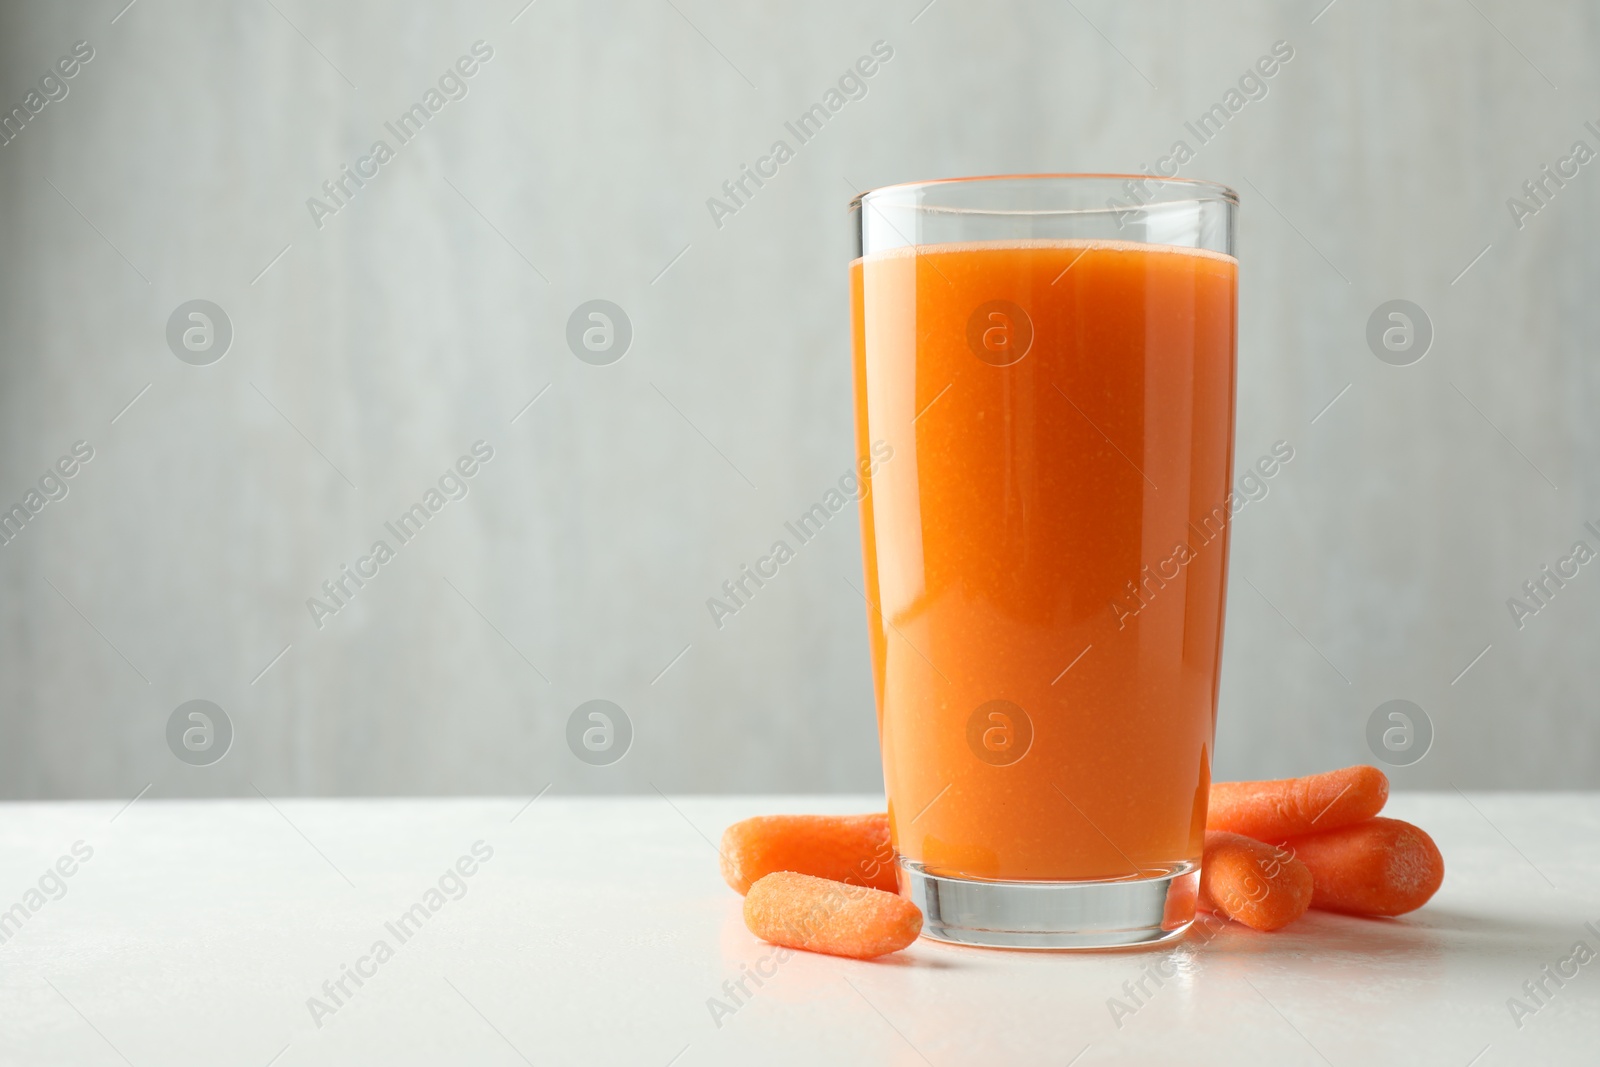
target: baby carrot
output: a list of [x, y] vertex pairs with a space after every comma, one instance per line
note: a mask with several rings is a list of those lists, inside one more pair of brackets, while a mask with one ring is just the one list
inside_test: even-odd
[[756, 936], [779, 946], [868, 960], [904, 948], [916, 939], [922, 927], [922, 915], [915, 905], [897, 895], [874, 889], [791, 872], [778, 872], [764, 876], [751, 886], [742, 907], [746, 925]]
[[1431, 838], [1423, 830], [1403, 821], [1380, 817], [1342, 828], [1290, 839], [1286, 846], [1310, 869], [1315, 887], [1311, 906], [1317, 909], [1361, 915], [1395, 916], [1420, 908], [1441, 886], [1444, 874], [1443, 858]]
[[1303, 915], [1313, 899], [1313, 876], [1308, 867], [1288, 853], [1238, 833], [1206, 831], [1198, 905], [1201, 909], [1217, 912], [1254, 929], [1264, 931], [1277, 930]]
[[1388, 781], [1383, 772], [1372, 766], [1360, 765], [1299, 778], [1267, 781], [1212, 783], [1206, 829], [1229, 831], [1267, 842], [1281, 842], [1290, 837], [1339, 828], [1371, 818], [1381, 810], [1388, 796]]
[[754, 817], [732, 825], [724, 832], [720, 849], [722, 876], [735, 891], [745, 894], [754, 882], [775, 871], [789, 871], [894, 892], [897, 884], [886, 813], [849, 816], [787, 815]]

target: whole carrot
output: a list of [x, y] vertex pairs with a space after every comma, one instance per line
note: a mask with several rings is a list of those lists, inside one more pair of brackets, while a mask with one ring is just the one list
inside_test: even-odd
[[1299, 778], [1267, 781], [1212, 783], [1206, 829], [1228, 831], [1269, 842], [1281, 842], [1291, 837], [1334, 829], [1368, 820], [1381, 810], [1388, 797], [1389, 782], [1383, 772], [1372, 766], [1360, 765]]
[[1311, 905], [1316, 909], [1370, 916], [1395, 916], [1420, 908], [1441, 886], [1444, 874], [1443, 858], [1432, 839], [1421, 829], [1403, 821], [1380, 817], [1342, 828], [1290, 839], [1285, 847], [1310, 869], [1315, 887]]
[[897, 884], [886, 813], [846, 816], [797, 815], [762, 816], [744, 820], [728, 827], [721, 840], [721, 871], [728, 884], [739, 893], [746, 893], [754, 882], [776, 871], [789, 871], [894, 892]]
[[776, 872], [763, 877], [751, 886], [742, 908], [746, 925], [753, 934], [775, 945], [868, 960], [906, 947], [916, 939], [922, 927], [922, 915], [915, 905], [897, 895], [863, 886], [850, 885], [792, 872]]
[[1259, 931], [1276, 931], [1303, 915], [1313, 900], [1313, 875], [1306, 865], [1284, 851], [1240, 834], [1218, 831], [1206, 831], [1198, 905], [1201, 909], [1216, 912]]

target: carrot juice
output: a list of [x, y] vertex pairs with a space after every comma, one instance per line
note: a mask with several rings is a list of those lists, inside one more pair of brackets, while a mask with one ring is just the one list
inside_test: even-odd
[[857, 448], [864, 461], [880, 443], [861, 509], [870, 646], [893, 843], [900, 861], [928, 875], [977, 881], [1070, 882], [1135, 880], [1196, 870], [1202, 850], [1222, 638], [1234, 408], [1237, 260], [1212, 249], [1096, 237], [917, 243], [864, 254], [850, 265]]

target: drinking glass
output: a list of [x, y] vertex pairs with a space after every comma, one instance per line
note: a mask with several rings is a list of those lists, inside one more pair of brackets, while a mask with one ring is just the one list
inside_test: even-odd
[[1117, 175], [1035, 175], [918, 182], [873, 190], [851, 202], [857, 254], [850, 266], [857, 448], [865, 489], [861, 507], [865, 588], [880, 739], [900, 891], [923, 910], [928, 936], [981, 946], [1084, 948], [1157, 942], [1180, 936], [1194, 918], [1216, 714], [1229, 537], [1236, 329], [1235, 192], [1210, 182]]

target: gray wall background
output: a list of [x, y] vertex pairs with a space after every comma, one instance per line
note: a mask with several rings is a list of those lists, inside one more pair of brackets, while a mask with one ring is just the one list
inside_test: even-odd
[[[81, 38], [96, 56], [0, 155], [0, 501], [14, 503], [80, 438], [95, 457], [0, 556], [0, 792], [9, 797], [266, 794], [861, 790], [880, 786], [871, 695], [853, 508], [719, 632], [704, 601], [851, 466], [846, 201], [858, 189], [904, 180], [996, 172], [1134, 170], [1157, 159], [1279, 39], [1295, 56], [1182, 173], [1234, 184], [1243, 198], [1238, 458], [1242, 465], [1286, 439], [1296, 457], [1236, 519], [1216, 774], [1276, 777], [1368, 760], [1367, 718], [1386, 699], [1414, 700], [1434, 723], [1433, 750], [1394, 776], [1401, 787], [1600, 787], [1600, 564], [1589, 565], [1519, 631], [1505, 602], [1600, 520], [1596, 486], [1600, 162], [1589, 164], [1518, 230], [1505, 201], [1579, 139], [1600, 150], [1596, 9], [1577, 3], [1321, 1], [1288, 4], [820, 3], [791, 8], [694, 0], [428, 4], [110, 0], [0, 8], [0, 103], [9, 110]], [[480, 438], [496, 451], [469, 489], [319, 631], [304, 604]], [[881, 38], [895, 57], [744, 209], [717, 229], [704, 203]], [[495, 54], [413, 141], [319, 231], [305, 201], [358, 156], [478, 38]], [[589, 698], [615, 700], [634, 722], [633, 750], [614, 766], [584, 766], [566, 748], [567, 716]], [[196, 697], [220, 704], [238, 732], [228, 757], [207, 768], [180, 764], [163, 736], [174, 707]], [[595, 297], [624, 307], [635, 335], [620, 363], [590, 367], [565, 347], [568, 314]], [[1387, 366], [1366, 345], [1368, 315], [1394, 297], [1421, 304], [1436, 332], [1426, 359]], [[166, 347], [168, 315], [194, 297], [225, 308], [235, 337], [220, 363], [190, 367]]]

